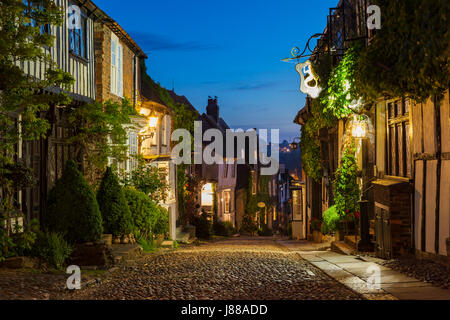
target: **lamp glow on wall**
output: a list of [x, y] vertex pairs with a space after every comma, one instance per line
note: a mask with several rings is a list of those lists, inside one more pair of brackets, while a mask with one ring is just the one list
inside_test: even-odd
[[159, 118], [158, 117], [154, 111], [153, 110], [149, 117], [149, 119], [148, 117], [149, 121], [148, 124], [149, 128], [154, 129], [157, 127], [158, 122]]
[[354, 115], [352, 120], [351, 123], [351, 133], [352, 137], [357, 138], [365, 138], [367, 134], [368, 129], [368, 125], [366, 116], [362, 115]]

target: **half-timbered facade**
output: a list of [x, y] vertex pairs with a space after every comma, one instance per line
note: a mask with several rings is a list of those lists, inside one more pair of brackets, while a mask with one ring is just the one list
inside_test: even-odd
[[[364, 106], [367, 127], [365, 136], [357, 139], [357, 162], [360, 173], [359, 182], [366, 205], [370, 228], [370, 235], [378, 257], [390, 258], [409, 253], [414, 253], [418, 256], [450, 261], [450, 184], [450, 102], [448, 89], [442, 96], [434, 96], [421, 103], [416, 103], [407, 97], [391, 97], [387, 100], [380, 92], [380, 98], [374, 104]], [[322, 181], [316, 182], [306, 176], [306, 209], [308, 218], [320, 214], [333, 203], [329, 180], [333, 175], [341, 158], [343, 150], [343, 143], [351, 134], [351, 119], [341, 119], [335, 127], [323, 130], [319, 133], [323, 171]], [[341, 0], [336, 8], [330, 9], [329, 23], [322, 37], [327, 45], [332, 45], [336, 49], [348, 33], [366, 39], [367, 46], [377, 34], [360, 27], [359, 19], [364, 22], [364, 15], [358, 14], [366, 12], [368, 3], [358, 0]], [[298, 114], [294, 122], [304, 125], [310, 117], [310, 98], [308, 98], [305, 106]], [[351, 39], [345, 41], [350, 43]]]
[[[54, 36], [54, 46], [42, 49], [49, 53], [60, 69], [69, 73], [74, 77], [75, 81], [69, 94], [73, 99], [73, 105], [93, 102], [96, 98], [94, 52], [94, 17], [92, 13], [97, 8], [92, 2], [80, 1], [55, 0], [57, 4], [63, 8], [65, 12], [64, 20], [61, 26], [46, 26], [44, 32], [48, 32]], [[66, 122], [65, 111], [65, 106], [53, 106], [41, 115], [49, 120], [50, 128], [45, 137], [35, 141], [19, 142], [17, 150], [17, 157], [33, 170], [37, 182], [34, 187], [19, 191], [18, 196], [18, 201], [21, 211], [29, 218], [39, 218], [45, 207], [47, 193], [61, 175], [65, 162], [73, 157], [74, 148], [67, 143], [67, 139], [71, 134]], [[43, 79], [47, 66], [42, 63], [31, 61], [20, 61], [18, 63], [25, 73], [38, 79]], [[78, 26], [70, 21], [79, 9], [80, 15], [80, 22]], [[49, 88], [49, 92], [60, 88]], [[76, 6], [77, 10], [73, 11], [71, 6]]]

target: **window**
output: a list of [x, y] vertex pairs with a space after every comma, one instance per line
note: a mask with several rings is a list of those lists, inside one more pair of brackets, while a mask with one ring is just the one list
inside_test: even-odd
[[409, 100], [398, 100], [387, 103], [387, 145], [386, 166], [388, 175], [404, 177], [411, 177], [411, 164], [410, 141], [409, 133], [410, 129], [409, 116]]
[[201, 205], [204, 206], [212, 206], [213, 204], [213, 190], [212, 185], [211, 183], [207, 183], [202, 187], [201, 196]]
[[73, 54], [85, 59], [87, 58], [86, 41], [87, 43], [87, 19], [83, 12], [81, 12], [80, 23], [80, 28], [69, 28], [68, 32], [69, 34], [69, 51]]
[[119, 41], [118, 37], [113, 33], [111, 35], [111, 93], [112, 93], [120, 97], [124, 96], [123, 95], [123, 48]]
[[132, 171], [136, 170], [137, 166], [137, 159], [136, 157], [138, 153], [138, 141], [137, 133], [135, 132], [130, 132], [128, 137], [129, 153], [129, 170]]
[[[27, 0], [23, 0], [23, 4], [29, 8], [24, 11], [25, 21], [25, 25], [28, 26], [36, 27], [38, 25], [37, 24], [36, 20], [29, 18], [28, 15], [37, 9], [42, 10], [42, 6], [36, 6], [31, 3]], [[50, 34], [50, 24], [40, 25], [40, 33], [43, 34]]]
[[224, 212], [224, 213], [228, 213], [230, 212], [231, 204], [231, 200], [230, 191], [224, 191], [223, 194]]

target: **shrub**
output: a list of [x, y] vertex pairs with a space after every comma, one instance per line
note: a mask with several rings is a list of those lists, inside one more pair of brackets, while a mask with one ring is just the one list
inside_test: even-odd
[[151, 238], [145, 239], [147, 238], [139, 238], [138, 241], [139, 244], [142, 248], [144, 252], [153, 252], [155, 249], [155, 247], [152, 236]]
[[155, 225], [153, 231], [154, 235], [163, 235], [161, 234], [167, 235], [169, 232], [169, 221], [168, 210], [160, 206], [157, 206], [158, 210], [158, 213]]
[[72, 251], [72, 247], [66, 242], [61, 234], [55, 233], [48, 233], [48, 232], [40, 235], [37, 240], [35, 249], [36, 251], [36, 255], [46, 261], [50, 265], [58, 269], [62, 269], [66, 260], [70, 255]]
[[97, 195], [97, 199], [100, 209], [102, 215], [105, 232], [113, 234], [113, 236], [120, 236], [131, 233], [133, 228], [133, 223], [130, 211], [118, 178], [114, 173], [110, 167], [108, 167], [102, 179]]
[[357, 163], [355, 155], [355, 148], [354, 144], [352, 144], [344, 149], [344, 153], [341, 159], [341, 163], [335, 174], [336, 178], [333, 186], [337, 213], [344, 218], [347, 214], [359, 211], [360, 190], [357, 181]]
[[234, 232], [234, 228], [233, 224], [229, 221], [219, 221], [216, 217], [214, 220], [213, 227], [213, 231], [215, 235], [222, 236], [231, 236]]
[[143, 238], [149, 239], [154, 232], [154, 230], [159, 214], [159, 210], [156, 204], [144, 193], [131, 187], [127, 187], [123, 189], [124, 195], [129, 207], [131, 214], [135, 236], [138, 232]]
[[311, 231], [321, 231], [321, 227], [322, 223], [319, 219], [315, 218], [314, 217], [311, 221], [310, 225], [311, 229]]
[[207, 240], [211, 238], [211, 230], [212, 228], [211, 223], [207, 218], [206, 214], [199, 214], [201, 215], [197, 215], [192, 218], [193, 222], [193, 224], [196, 228], [196, 237], [200, 239], [205, 239]]
[[335, 205], [334, 205], [330, 207], [323, 213], [323, 217], [322, 232], [324, 234], [333, 232], [337, 230], [340, 217], [338, 213]]
[[273, 234], [273, 230], [268, 227], [267, 225], [263, 225], [263, 227], [258, 230], [258, 235], [261, 236], [272, 236]]
[[241, 229], [240, 231], [243, 233], [247, 233], [252, 234], [258, 230], [258, 228], [255, 221], [254, 220], [254, 214], [252, 214], [246, 211], [243, 216], [242, 224]]
[[13, 249], [15, 256], [25, 256], [30, 255], [34, 244], [35, 244], [39, 230], [39, 223], [37, 219], [33, 219], [30, 223], [24, 230], [16, 224], [17, 233], [11, 236], [14, 244]]
[[102, 219], [97, 201], [94, 193], [82, 174], [78, 169], [74, 161], [68, 161], [61, 177], [56, 183], [49, 193], [46, 212], [42, 220], [44, 228], [49, 231], [59, 233], [63, 235], [68, 242], [89, 242], [99, 240], [103, 231], [102, 223]]

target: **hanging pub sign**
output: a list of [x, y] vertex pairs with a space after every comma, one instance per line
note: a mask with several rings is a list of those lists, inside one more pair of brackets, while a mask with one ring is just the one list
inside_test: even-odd
[[317, 74], [313, 70], [311, 62], [308, 60], [303, 63], [299, 63], [296, 65], [296, 69], [299, 74], [301, 78], [301, 82], [300, 91], [309, 95], [313, 98], [317, 98], [322, 90], [319, 86], [318, 82], [318, 78]]

